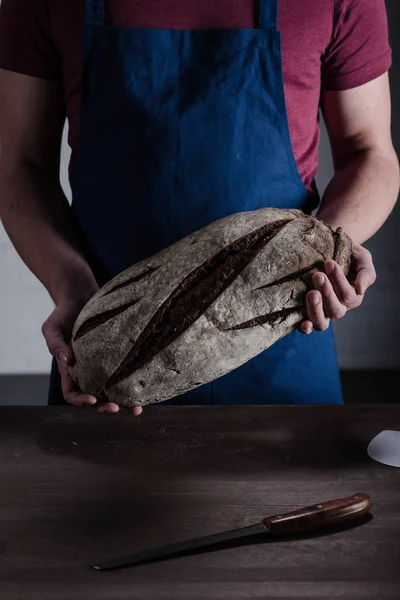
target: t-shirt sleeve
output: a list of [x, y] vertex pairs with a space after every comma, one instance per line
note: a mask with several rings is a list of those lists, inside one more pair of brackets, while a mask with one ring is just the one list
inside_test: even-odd
[[58, 80], [61, 76], [61, 61], [60, 56], [52, 41], [49, 12], [46, 0], [1, 0], [0, 5], [0, 68], [35, 77], [51, 80]]
[[332, 38], [322, 59], [322, 88], [328, 90], [344, 90], [360, 86], [382, 75], [388, 71], [391, 65], [391, 50], [389, 42], [388, 23], [385, 0], [334, 0], [335, 9], [333, 23]]

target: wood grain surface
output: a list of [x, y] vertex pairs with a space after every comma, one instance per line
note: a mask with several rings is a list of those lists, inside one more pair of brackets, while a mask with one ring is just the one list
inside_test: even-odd
[[[140, 418], [98, 415], [92, 409], [34, 408], [0, 408], [0, 600], [151, 600], [166, 599], [187, 600], [302, 599], [400, 599], [400, 470], [380, 465], [369, 458], [366, 451], [369, 441], [384, 429], [400, 429], [400, 405], [362, 406], [266, 407], [148, 407]], [[291, 539], [255, 540], [199, 554], [102, 574], [87, 567], [93, 561], [255, 523], [263, 518], [360, 492], [372, 495], [372, 517], [354, 526]]]

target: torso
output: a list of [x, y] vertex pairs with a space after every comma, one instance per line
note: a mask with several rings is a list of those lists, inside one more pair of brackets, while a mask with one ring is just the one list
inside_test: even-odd
[[[279, 29], [282, 34], [284, 87], [292, 145], [300, 174], [307, 188], [313, 191], [313, 183], [318, 164], [318, 152], [319, 132], [318, 113], [321, 83], [321, 59], [331, 39], [333, 24], [333, 0], [321, 0], [314, 2], [307, 0], [279, 0]], [[179, 0], [150, 0], [146, 2], [127, 0], [114, 0], [109, 6], [106, 13], [107, 25], [114, 26], [174, 29], [202, 29], [257, 28], [258, 16], [253, 0], [188, 0], [184, 3]], [[49, 14], [52, 37], [63, 62], [63, 81], [67, 114], [70, 128], [70, 142], [74, 156], [79, 136], [80, 89], [81, 75], [81, 37], [84, 20], [84, 0], [52, 0], [49, 4]]]

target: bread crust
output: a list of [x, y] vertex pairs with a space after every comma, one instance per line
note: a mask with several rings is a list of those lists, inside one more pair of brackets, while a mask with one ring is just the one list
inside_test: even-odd
[[335, 259], [348, 274], [352, 247], [351, 239], [340, 229], [335, 231], [322, 222], [297, 210], [265, 208], [254, 211], [238, 213], [217, 221], [179, 241], [155, 255], [131, 267], [111, 280], [88, 302], [79, 315], [73, 328], [71, 346], [76, 360], [70, 372], [82, 391], [128, 407], [141, 406], [167, 400], [223, 376], [250, 360], [296, 328], [305, 316], [305, 295], [312, 287], [311, 276], [318, 270], [323, 270], [324, 260]]

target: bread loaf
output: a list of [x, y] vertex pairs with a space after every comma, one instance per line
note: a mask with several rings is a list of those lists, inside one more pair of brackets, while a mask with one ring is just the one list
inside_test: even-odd
[[323, 269], [324, 260], [335, 258], [347, 275], [351, 253], [351, 239], [340, 230], [334, 231], [322, 222], [297, 210], [266, 209], [239, 213], [215, 222], [123, 272], [107, 283], [84, 307], [74, 325], [71, 344], [75, 361], [70, 374], [84, 392], [127, 406], [139, 406], [166, 400], [221, 377], [251, 359], [297, 327], [305, 316], [305, 295], [312, 286], [312, 273]]

